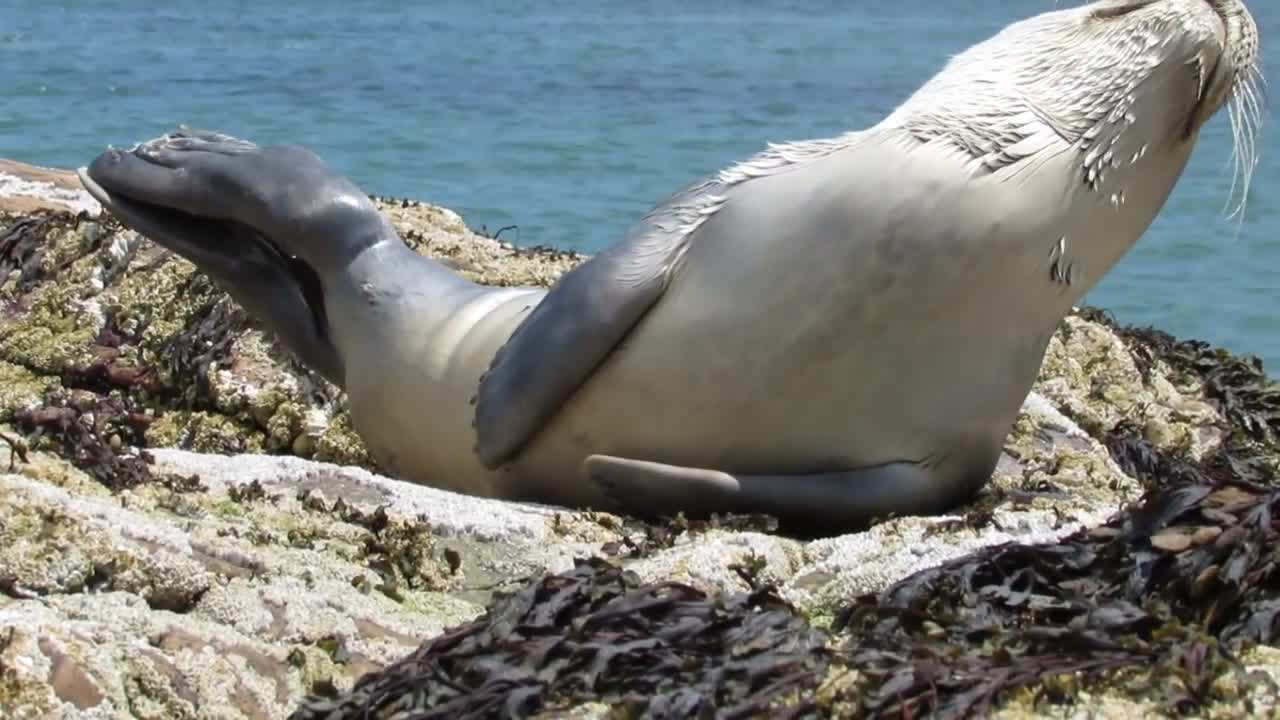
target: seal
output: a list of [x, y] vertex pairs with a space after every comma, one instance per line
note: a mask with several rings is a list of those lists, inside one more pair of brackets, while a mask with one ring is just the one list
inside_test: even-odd
[[108, 148], [80, 173], [86, 188], [121, 220], [193, 262], [267, 323], [302, 361], [348, 391], [353, 424], [383, 468], [403, 479], [479, 495], [647, 515], [765, 512], [804, 532], [858, 528], [877, 515], [939, 513], [971, 497], [987, 482], [1058, 322], [1144, 233], [1180, 176], [1205, 122], [1229, 105], [1247, 189], [1259, 112], [1258, 28], [1239, 0], [1105, 0], [1018, 21], [955, 57], [879, 124], [832, 138], [774, 145], [673, 195], [650, 212], [618, 242], [564, 275], [550, 290], [484, 288], [411, 251], [357, 186], [298, 145], [263, 147], [225, 134], [184, 128], [127, 150]]

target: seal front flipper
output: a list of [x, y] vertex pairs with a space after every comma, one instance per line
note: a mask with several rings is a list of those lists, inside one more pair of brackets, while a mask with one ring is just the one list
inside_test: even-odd
[[513, 458], [609, 355], [663, 294], [701, 218], [701, 209], [719, 200], [720, 183], [709, 180], [681, 192], [649, 213], [622, 241], [565, 274], [497, 352], [480, 382], [476, 397], [475, 422], [478, 458], [492, 470]]
[[613, 501], [617, 512], [655, 517], [672, 516], [678, 511], [701, 517], [714, 513], [760, 513], [774, 516], [790, 530], [816, 534], [830, 530], [841, 532], [866, 524], [878, 517], [940, 513], [973, 497], [989, 479], [991, 468], [976, 467], [947, 481], [939, 473], [942, 467], [926, 462], [894, 462], [864, 468], [823, 473], [750, 475], [679, 466], [605, 455], [592, 455], [583, 462], [583, 473]]

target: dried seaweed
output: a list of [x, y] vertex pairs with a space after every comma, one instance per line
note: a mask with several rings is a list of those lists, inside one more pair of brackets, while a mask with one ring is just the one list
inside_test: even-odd
[[0, 237], [0, 282], [10, 277], [11, 273], [18, 271], [17, 290], [25, 291], [42, 279], [41, 263], [47, 246], [43, 241], [50, 225], [66, 220], [60, 213], [36, 212], [16, 219]]
[[[768, 590], [710, 599], [695, 588], [676, 583], [644, 585], [633, 575], [604, 560], [580, 560], [571, 572], [545, 577], [496, 603], [483, 618], [439, 636], [397, 663], [362, 678], [350, 692], [336, 699], [312, 697], [291, 716], [294, 720], [313, 718], [443, 718], [524, 717], [593, 700], [606, 701], [631, 718], [756, 717], [776, 702], [815, 687], [828, 662], [822, 634], [809, 627], [786, 603]], [[783, 716], [812, 708], [803, 705], [769, 713]]]
[[339, 498], [328, 504], [322, 493], [306, 488], [297, 494], [297, 500], [309, 511], [329, 514], [342, 521], [365, 529], [369, 534], [362, 539], [358, 558], [379, 579], [374, 588], [398, 601], [402, 601], [404, 589], [441, 591], [448, 588], [448, 577], [454, 573], [445, 569], [452, 562], [442, 557], [444, 564], [438, 563], [435, 542], [436, 536], [425, 516], [420, 515], [413, 519], [393, 517], [387, 514], [387, 504], [366, 511]]
[[[634, 585], [601, 594], [598, 581], [625, 576], [598, 564], [582, 563], [572, 574], [541, 579], [495, 607], [482, 620], [429, 642], [409, 658], [363, 679], [353, 692], [332, 699], [316, 698], [294, 717], [520, 717], [589, 700], [604, 700], [623, 716], [735, 716], [748, 696], [758, 700], [744, 714], [772, 715], [803, 712], [860, 717], [968, 717], [980, 715], [1027, 687], [1037, 705], [1072, 703], [1076, 690], [1100, 682], [1184, 714], [1223, 699], [1217, 679], [1242, 669], [1235, 653], [1254, 642], [1273, 643], [1280, 637], [1280, 492], [1275, 465], [1274, 388], [1258, 364], [1151, 331], [1122, 331], [1146, 373], [1161, 363], [1201, 380], [1236, 428], [1218, 451], [1198, 461], [1149, 445], [1138, 428], [1122, 424], [1102, 439], [1116, 462], [1148, 488], [1143, 501], [1104, 524], [1050, 545], [1009, 544], [986, 549], [908, 577], [883, 592], [854, 599], [833, 628], [847, 639], [836, 652], [825, 649], [820, 636], [782, 608], [777, 622], [751, 626], [753, 641], [771, 649], [757, 660], [795, 694], [791, 708], [768, 711], [758, 692], [770, 681], [749, 675], [728, 681], [732, 660], [722, 662], [717, 686], [678, 670], [691, 662], [660, 655], [645, 657], [643, 674], [627, 663], [591, 673], [618, 650], [667, 653], [676, 628], [691, 643], [683, 622], [652, 616], [646, 602], [662, 608], [675, 584]], [[597, 638], [583, 633], [601, 610], [600, 598], [634, 597], [618, 616], [628, 618], [627, 632], [609, 640], [610, 653], [587, 652]], [[680, 519], [650, 527], [645, 538], [604, 548], [610, 554], [642, 557], [697, 529]], [[858, 671], [858, 681], [820, 694], [813, 692], [831, 664]], [[1244, 677], [1242, 688], [1271, 682], [1263, 677]], [[744, 595], [719, 601], [740, 609]], [[736, 570], [752, 580], [750, 562]], [[766, 589], [748, 597], [770, 597]]]
[[121, 352], [115, 348], [99, 347], [94, 349], [96, 357], [86, 364], [69, 365], [62, 370], [61, 381], [65, 388], [87, 390], [104, 395], [116, 389], [128, 391], [136, 388], [151, 389], [156, 388], [158, 382], [151, 368], [134, 366], [121, 361]]
[[658, 551], [672, 547], [683, 537], [699, 535], [712, 530], [772, 533], [778, 529], [778, 520], [772, 516], [761, 514], [713, 514], [706, 518], [690, 519], [681, 514], [663, 521], [646, 523], [642, 527], [644, 537], [635, 537], [629, 533], [617, 541], [612, 541], [602, 546], [602, 552], [609, 557], [623, 556], [633, 559], [648, 557]]
[[59, 454], [109, 488], [117, 490], [136, 486], [153, 479], [150, 469], [151, 457], [144, 451], [134, 454], [125, 450], [126, 445], [145, 446], [145, 430], [152, 420], [149, 416], [127, 410], [122, 399], [75, 396], [65, 404], [18, 410], [14, 415], [14, 423], [21, 431], [33, 435], [35, 439], [50, 438]]
[[144, 366], [134, 366], [124, 360], [124, 347], [139, 342], [147, 326], [143, 323], [131, 333], [119, 327], [117, 314], [109, 312], [103, 325], [92, 343], [93, 359], [84, 364], [68, 365], [62, 369], [61, 380], [64, 387], [89, 391], [101, 394], [108, 394], [113, 390], [130, 391], [134, 389], [160, 390], [160, 380], [152, 368]]
[[9, 457], [8, 472], [15, 472], [17, 461], [25, 463], [30, 462], [28, 445], [25, 440], [18, 438], [12, 438], [0, 432], [0, 441], [6, 444], [10, 450]]
[[[1096, 309], [1079, 314], [1109, 326], [1122, 338], [1145, 378], [1168, 369], [1199, 384], [1223, 412], [1233, 431], [1220, 451], [1199, 462], [1151, 447], [1136, 428], [1123, 424], [1103, 439], [1114, 459], [1149, 490], [1142, 503], [1104, 525], [1047, 546], [1006, 545], [985, 550], [907, 578], [882, 593], [854, 599], [838, 626], [849, 640], [837, 653], [767, 588], [713, 599], [679, 583], [646, 585], [602, 560], [582, 561], [572, 572], [536, 579], [513, 596], [497, 601], [483, 618], [431, 640], [402, 661], [362, 679], [351, 693], [312, 698], [294, 717], [461, 717], [520, 716], [603, 700], [622, 716], [658, 717], [776, 715], [832, 712], [827, 702], [849, 703], [839, 713], [863, 716], [973, 716], [1009, 698], [1011, 689], [1030, 688], [1038, 704], [1070, 702], [1073, 684], [1102, 681], [1186, 713], [1221, 698], [1212, 681], [1239, 666], [1234, 655], [1251, 643], [1280, 640], [1280, 574], [1277, 570], [1280, 497], [1274, 467], [1280, 430], [1280, 391], [1255, 358], [1239, 357], [1155, 330], [1122, 327]], [[123, 399], [78, 396], [14, 416], [18, 428], [54, 443], [58, 451], [109, 487], [123, 489], [151, 479], [146, 456], [121, 451], [126, 444], [142, 446], [149, 417], [129, 410], [129, 389], [156, 381], [151, 369], [122, 364], [120, 346], [139, 343], [145, 323], [130, 336], [108, 318], [91, 363], [65, 369], [64, 384], [102, 394], [124, 389]], [[338, 502], [322, 508], [370, 530], [364, 553], [386, 583], [422, 584], [428, 554], [401, 555], [406, 547], [427, 548], [429, 527], [395, 526], [381, 509], [367, 513]], [[163, 348], [173, 377], [203, 378], [205, 367], [227, 363], [242, 317], [226, 299], [211, 304]], [[67, 212], [20, 219], [0, 236], [0, 280], [16, 272], [19, 291], [41, 282], [43, 239], [51, 229], [80, 220]], [[640, 558], [706, 527], [679, 519], [650, 527], [646, 538], [605, 549]], [[858, 670], [860, 682], [832, 695], [813, 693], [832, 662]], [[737, 527], [769, 531], [769, 520], [747, 518]], [[754, 587], [754, 565], [749, 560], [736, 570]], [[191, 477], [174, 485], [175, 491], [199, 486]], [[767, 709], [778, 699], [793, 703], [784, 709]], [[198, 273], [189, 282], [209, 283]]]
[[[0, 235], [0, 283], [7, 282], [16, 271], [16, 290], [21, 293], [31, 290], [35, 285], [65, 269], [77, 261], [99, 250], [105, 233], [99, 232], [85, 238], [88, 242], [83, 243], [72, 257], [63, 259], [57, 266], [50, 268], [45, 265], [45, 256], [51, 245], [45, 240], [56, 230], [79, 227], [80, 223], [92, 219], [86, 211], [74, 212], [62, 210], [41, 209], [28, 213], [19, 214], [0, 212], [0, 218], [7, 226]], [[123, 229], [122, 225], [112, 217], [100, 222], [94, 217], [95, 222], [113, 232]]]
[[864, 701], [868, 715], [932, 713], [938, 717], [964, 717], [981, 712], [1001, 693], [1069, 673], [1095, 673], [1127, 667], [1165, 666], [1166, 672], [1148, 672], [1147, 679], [1162, 684], [1142, 691], [1162, 694], [1175, 710], [1209, 701], [1204, 690], [1231, 659], [1229, 649], [1246, 641], [1271, 642], [1280, 632], [1277, 619], [1280, 573], [1276, 572], [1280, 491], [1234, 478], [1218, 482], [1200, 467], [1180, 468], [1197, 482], [1153, 493], [1134, 511], [1052, 546], [1005, 545], [985, 550], [909, 577], [878, 596], [861, 597], [848, 614], [844, 629], [857, 638], [848, 650], [847, 664], [863, 672], [879, 690]]
[[[227, 297], [222, 296], [192, 314], [186, 327], [166, 340], [161, 354], [168, 359], [168, 371], [171, 378], [186, 378], [192, 380], [196, 390], [194, 394], [183, 398], [185, 405], [194, 408], [202, 405], [199, 399], [211, 397], [208, 375], [203, 371], [213, 365], [221, 369], [229, 368], [236, 338], [247, 322], [245, 313]], [[186, 282], [206, 284], [210, 282], [203, 275], [195, 274]]]

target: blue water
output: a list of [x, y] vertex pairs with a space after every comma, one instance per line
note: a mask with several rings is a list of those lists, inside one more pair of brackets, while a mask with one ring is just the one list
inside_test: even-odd
[[[107, 143], [126, 144], [158, 135], [181, 123], [225, 130], [263, 143], [298, 142], [311, 147], [370, 191], [425, 199], [453, 207], [475, 228], [519, 225], [518, 243], [555, 245], [593, 251], [612, 242], [649, 207], [683, 184], [756, 152], [767, 142], [827, 136], [878, 121], [953, 54], [1013, 20], [1055, 7], [1055, 0], [809, 0], [435, 0], [425, 3], [360, 0], [255, 1], [135, 0], [0, 0], [0, 156], [61, 167], [86, 163]], [[1244, 221], [1226, 217], [1231, 179], [1229, 127], [1224, 113], [1207, 128], [1196, 154], [1165, 210], [1138, 246], [1087, 299], [1129, 323], [1150, 324], [1262, 356], [1270, 369], [1280, 368], [1280, 174], [1274, 128], [1265, 125], [1254, 189]], [[1253, 0], [1269, 76], [1280, 44], [1280, 2]]]

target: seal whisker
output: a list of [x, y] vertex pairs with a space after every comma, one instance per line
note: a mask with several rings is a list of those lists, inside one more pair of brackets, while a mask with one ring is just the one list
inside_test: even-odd
[[1263, 106], [1259, 99], [1255, 73], [1248, 73], [1239, 81], [1228, 106], [1228, 113], [1232, 127], [1234, 172], [1227, 202], [1229, 206], [1237, 188], [1240, 187], [1240, 202], [1228, 217], [1235, 217], [1242, 223], [1252, 183], [1252, 178], [1258, 162], [1257, 137], [1260, 132], [1263, 116]]

